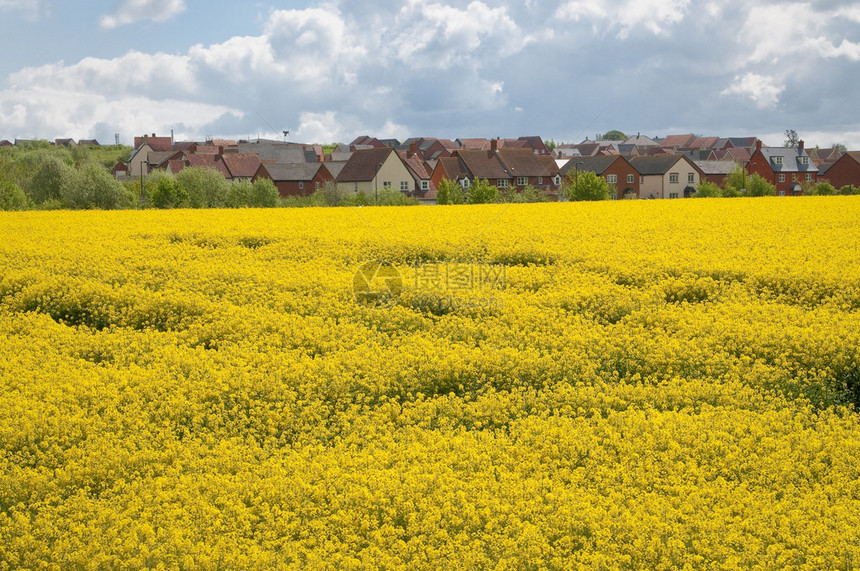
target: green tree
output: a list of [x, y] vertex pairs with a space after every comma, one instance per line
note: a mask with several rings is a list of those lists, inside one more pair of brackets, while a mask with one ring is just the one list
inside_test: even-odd
[[29, 207], [29, 201], [27, 196], [21, 188], [10, 180], [0, 179], [0, 210], [8, 211], [23, 210]]
[[463, 204], [465, 201], [465, 197], [463, 191], [462, 186], [456, 182], [455, 182], [445, 178], [439, 184], [437, 192], [437, 204], [443, 205], [454, 204]]
[[146, 189], [149, 204], [154, 208], [163, 209], [178, 208], [186, 205], [188, 197], [184, 189], [173, 175], [166, 173], [163, 175], [155, 177], [150, 177], [151, 181], [147, 180]]
[[757, 173], [753, 173], [748, 180], [746, 195], [751, 197], [772, 196], [776, 195], [776, 187]]
[[627, 140], [627, 135], [622, 132], [618, 130], [612, 130], [600, 136], [602, 140], [623, 141]]
[[50, 200], [61, 200], [64, 186], [67, 180], [74, 175], [74, 168], [55, 155], [43, 153], [37, 159], [32, 176], [24, 189], [34, 203], [38, 205]]
[[855, 195], [860, 194], [860, 187], [856, 187], [849, 185], [843, 185], [839, 190], [839, 195]]
[[785, 132], [785, 136], [786, 138], [784, 144], [785, 147], [799, 147], [799, 135], [795, 130], [791, 129], [787, 129]]
[[217, 208], [224, 207], [228, 190], [230, 184], [220, 172], [214, 169], [197, 167], [188, 167], [180, 171], [176, 178], [178, 182], [188, 197], [188, 205], [192, 208]]
[[476, 179], [469, 188], [468, 199], [469, 204], [484, 204], [497, 202], [496, 201], [498, 194], [498, 189], [495, 185], [490, 185], [487, 179]]
[[702, 180], [696, 189], [696, 191], [692, 196], [696, 198], [722, 197], [723, 193], [722, 189], [716, 184], [706, 180]]
[[236, 208], [249, 207], [253, 190], [253, 185], [249, 180], [241, 179], [230, 183], [225, 198], [225, 206], [228, 208]]
[[569, 174], [562, 186], [562, 192], [570, 201], [591, 201], [608, 200], [610, 195], [609, 186], [605, 179], [590, 171], [575, 171]]
[[279, 193], [273, 181], [265, 178], [259, 178], [253, 182], [253, 186], [249, 201], [249, 206], [260, 208], [269, 208], [277, 206], [279, 197]]
[[821, 181], [823, 182], [813, 183], [803, 185], [804, 195], [815, 195], [828, 196], [837, 194], [837, 190], [827, 181]]

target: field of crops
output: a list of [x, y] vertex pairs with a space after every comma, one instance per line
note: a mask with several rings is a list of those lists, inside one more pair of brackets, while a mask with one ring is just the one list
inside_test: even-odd
[[431, 207], [182, 211], [0, 213], [0, 569], [150, 568], [187, 569], [852, 569], [860, 566], [860, 418], [852, 406], [860, 401], [860, 196]]

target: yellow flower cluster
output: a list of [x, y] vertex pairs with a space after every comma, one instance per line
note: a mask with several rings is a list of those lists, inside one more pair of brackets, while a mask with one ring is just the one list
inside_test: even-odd
[[0, 569], [853, 569], [860, 563], [860, 354], [860, 197], [694, 201], [227, 211], [0, 213]]

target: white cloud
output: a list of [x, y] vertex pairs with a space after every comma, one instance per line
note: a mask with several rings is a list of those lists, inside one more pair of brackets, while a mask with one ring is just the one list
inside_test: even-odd
[[382, 138], [396, 138], [403, 140], [409, 136], [409, 129], [405, 126], [389, 120], [374, 124], [365, 122], [362, 118], [352, 114], [329, 110], [321, 113], [301, 113], [300, 118], [300, 125], [290, 137], [298, 141], [316, 143], [345, 142], [354, 139], [357, 134], [370, 134]]
[[23, 13], [26, 17], [34, 19], [49, 13], [49, 7], [44, 0], [0, 0], [0, 12], [18, 12]]
[[749, 72], [743, 75], [735, 77], [731, 86], [721, 92], [724, 95], [736, 95], [750, 99], [760, 108], [768, 108], [775, 107], [779, 102], [779, 96], [785, 90], [784, 86], [779, 85], [774, 78]]
[[683, 21], [686, 15], [690, 0], [625, 0], [621, 2], [610, 0], [569, 0], [557, 9], [555, 16], [562, 19], [591, 22], [595, 32], [619, 28], [617, 35], [619, 39], [625, 39], [636, 29], [643, 28], [655, 35], [666, 35], [670, 27]]
[[103, 29], [111, 29], [145, 20], [160, 22], [166, 21], [181, 13], [187, 8], [184, 0], [123, 0], [112, 14], [102, 16], [99, 23]]

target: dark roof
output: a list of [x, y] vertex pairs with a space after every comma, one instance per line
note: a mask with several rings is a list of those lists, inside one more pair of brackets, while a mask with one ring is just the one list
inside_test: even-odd
[[673, 166], [679, 161], [684, 159], [681, 156], [675, 155], [669, 156], [648, 156], [632, 157], [629, 162], [641, 175], [664, 175]]
[[349, 182], [370, 181], [375, 177], [381, 165], [387, 160], [393, 149], [386, 147], [378, 148], [356, 150], [352, 155], [343, 168], [337, 178], [338, 182]]
[[560, 170], [561, 174], [566, 176], [570, 171], [583, 171], [592, 172], [601, 176], [613, 163], [621, 158], [618, 156], [588, 156], [586, 157], [575, 157], [568, 161]]
[[95, 139], [81, 139], [78, 143], [79, 146], [93, 147], [94, 146], [100, 146], [99, 142]]
[[168, 151], [172, 149], [172, 145], [173, 143], [171, 137], [159, 137], [153, 136], [134, 137], [134, 147], [139, 148], [144, 144], [148, 144], [153, 151]]
[[162, 152], [150, 152], [147, 157], [147, 161], [150, 166], [161, 166], [170, 161], [168, 160], [181, 158], [182, 152], [180, 151], [164, 151]]
[[463, 161], [473, 178], [486, 179], [509, 179], [511, 176], [500, 161], [495, 152], [491, 151], [465, 150], [461, 149], [455, 152]]
[[322, 163], [267, 163], [262, 165], [272, 180], [276, 182], [291, 181], [311, 181], [316, 175]]
[[201, 168], [211, 168], [216, 170], [226, 177], [229, 177], [229, 173], [222, 159], [221, 155], [211, 154], [191, 154], [186, 156], [187, 166]]
[[684, 134], [682, 135], [674, 135], [668, 136], [659, 141], [659, 144], [664, 147], [686, 147], [696, 139], [695, 134]]
[[[804, 149], [797, 147], [762, 147], [760, 150], [764, 158], [768, 160], [770, 168], [776, 173], [806, 172], [813, 173], [819, 170]], [[801, 162], [804, 157], [806, 162]]]
[[449, 180], [461, 180], [466, 177], [470, 176], [469, 172], [465, 165], [459, 157], [460, 156], [452, 156], [450, 157], [443, 157], [438, 160], [437, 167], [441, 166]]
[[332, 176], [332, 177], [337, 178], [342, 171], [347, 161], [341, 161], [333, 160], [331, 161], [325, 161], [324, 165]]
[[414, 153], [407, 151], [396, 151], [412, 175], [417, 181], [430, 179], [430, 175], [427, 170], [419, 154]]

